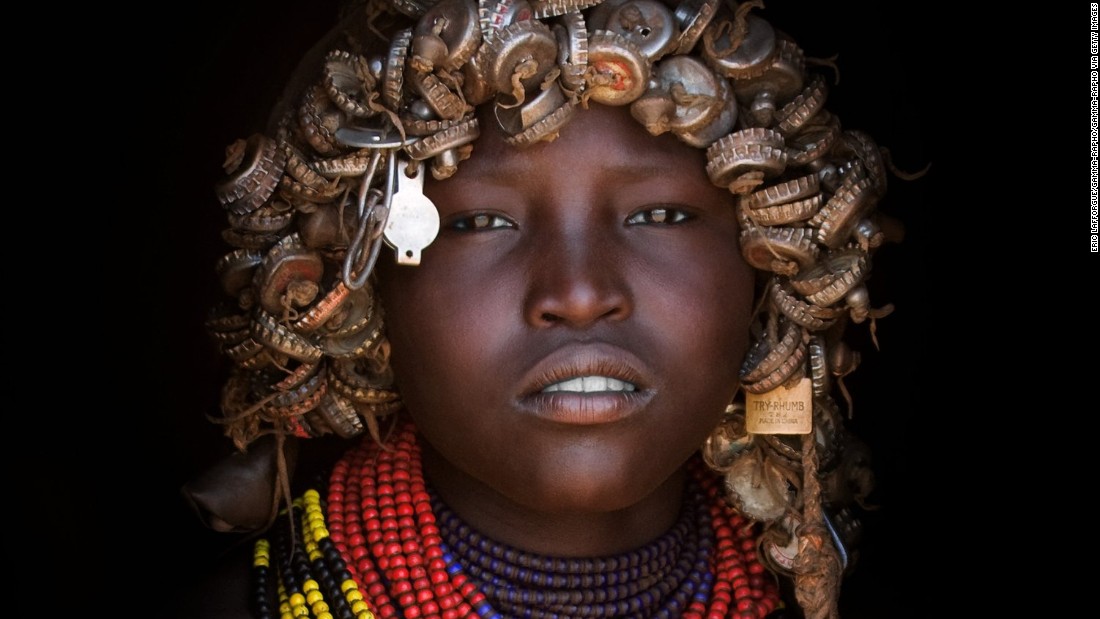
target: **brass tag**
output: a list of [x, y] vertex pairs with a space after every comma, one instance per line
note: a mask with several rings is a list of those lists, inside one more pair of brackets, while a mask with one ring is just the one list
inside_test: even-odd
[[760, 434], [809, 434], [812, 430], [812, 382], [810, 378], [802, 378], [791, 389], [782, 385], [762, 394], [746, 393], [746, 429], [749, 433]]

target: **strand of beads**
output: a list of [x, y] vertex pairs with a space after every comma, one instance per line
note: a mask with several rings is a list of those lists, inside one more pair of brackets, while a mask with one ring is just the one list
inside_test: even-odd
[[723, 617], [734, 617], [738, 619], [761, 618], [774, 610], [778, 603], [778, 586], [773, 578], [767, 577], [764, 565], [758, 560], [756, 552], [757, 526], [728, 505], [715, 476], [708, 471], [700, 458], [694, 458], [690, 467], [695, 479], [699, 482], [708, 498], [709, 509], [717, 539], [716, 553], [714, 565], [715, 583], [713, 598], [710, 607], [705, 615], [706, 619], [719, 619]]
[[[284, 619], [304, 618], [327, 619], [374, 619], [374, 615], [363, 601], [363, 596], [338, 550], [329, 536], [319, 493], [311, 489], [293, 503], [290, 513], [284, 512], [274, 531], [273, 543], [266, 539], [258, 540], [255, 546], [253, 566], [254, 593], [253, 598], [254, 614], [261, 619], [274, 619], [269, 587], [272, 553], [277, 559], [279, 618]], [[288, 523], [290, 518], [300, 519], [302, 535], [295, 541], [291, 540]]]
[[341, 554], [331, 539], [327, 529], [324, 515], [325, 511], [319, 493], [314, 490], [308, 490], [303, 497], [303, 529], [306, 533], [306, 548], [310, 558], [312, 571], [316, 580], [304, 583], [313, 591], [314, 599], [307, 593], [307, 601], [314, 612], [318, 613], [317, 608], [312, 608], [326, 598], [332, 601], [333, 608], [339, 619], [375, 619], [366, 603]]
[[[406, 425], [387, 449], [381, 449], [367, 440], [347, 458], [348, 466], [334, 469], [332, 480], [347, 490], [353, 485], [359, 488], [359, 502], [353, 503], [344, 495], [344, 515], [361, 509], [361, 534], [346, 540], [345, 557], [358, 557], [358, 581], [369, 589], [377, 614], [384, 619], [397, 616], [399, 610], [405, 618], [450, 619], [479, 615], [485, 608], [475, 612], [484, 602], [485, 598], [463, 573], [450, 574], [443, 558], [442, 541], [433, 515], [420, 464], [420, 454], [413, 428]], [[389, 583], [389, 587], [377, 586], [380, 577]], [[351, 482], [352, 470], [357, 475], [356, 482]]]
[[[384, 449], [367, 438], [332, 469], [326, 502], [312, 489], [294, 503], [287, 517], [300, 518], [302, 532], [294, 544], [287, 526], [277, 527], [272, 540], [256, 543], [253, 565], [255, 614], [262, 619], [375, 619], [469, 619], [576, 617], [640, 616], [661, 619], [760, 619], [776, 608], [778, 600], [777, 586], [756, 557], [756, 526], [725, 503], [717, 480], [696, 458], [680, 519], [665, 535], [646, 547], [624, 555], [591, 559], [562, 559], [531, 554], [493, 542], [466, 525], [430, 494], [423, 478], [415, 429], [408, 423]], [[278, 615], [271, 607], [271, 572], [277, 572]]]
[[433, 507], [443, 535], [448, 562], [457, 565], [475, 581], [497, 609], [503, 613], [535, 619], [557, 615], [573, 617], [641, 616], [678, 616], [693, 596], [709, 591], [710, 579], [708, 560], [713, 544], [708, 512], [702, 508], [702, 493], [693, 485], [687, 494], [679, 520], [665, 535], [643, 548], [623, 555], [588, 559], [558, 559], [524, 552], [490, 540], [473, 530], [433, 495]]
[[252, 584], [253, 588], [252, 607], [253, 613], [256, 619], [274, 619], [274, 613], [271, 607], [271, 593], [269, 589], [271, 579], [270, 574], [270, 542], [266, 539], [259, 539], [254, 546], [252, 569]]

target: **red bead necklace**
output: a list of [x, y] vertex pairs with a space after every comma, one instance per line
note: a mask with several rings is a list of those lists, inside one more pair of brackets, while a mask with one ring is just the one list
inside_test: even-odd
[[[368, 438], [341, 458], [332, 471], [328, 490], [326, 522], [330, 537], [375, 615], [381, 619], [467, 619], [500, 617], [461, 566], [449, 561], [421, 468], [420, 452], [414, 425], [406, 423], [383, 449]], [[714, 542], [708, 564], [714, 582], [704, 600], [697, 594], [680, 616], [686, 619], [763, 618], [778, 605], [778, 591], [775, 581], [756, 557], [756, 527], [724, 502], [716, 478], [695, 458], [690, 466], [693, 476], [707, 498]]]

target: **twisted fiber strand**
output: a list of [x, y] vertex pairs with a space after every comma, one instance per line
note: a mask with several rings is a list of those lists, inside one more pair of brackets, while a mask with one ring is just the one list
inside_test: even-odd
[[798, 553], [793, 566], [795, 574], [795, 596], [807, 619], [839, 619], [838, 604], [841, 570], [840, 560], [825, 525], [821, 502], [821, 486], [817, 476], [818, 464], [815, 433], [802, 436], [802, 454], [804, 478], [804, 508], [802, 522], [796, 532], [799, 538]]

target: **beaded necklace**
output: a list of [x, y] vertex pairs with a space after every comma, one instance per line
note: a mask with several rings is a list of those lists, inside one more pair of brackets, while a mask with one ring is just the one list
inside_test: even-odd
[[425, 485], [414, 425], [405, 423], [384, 448], [368, 438], [342, 457], [331, 471], [326, 498], [311, 488], [283, 515], [302, 524], [295, 542], [282, 520], [267, 538], [256, 542], [253, 563], [253, 609], [257, 619], [399, 619], [536, 619], [628, 617], [667, 619], [762, 618], [778, 606], [778, 588], [756, 556], [756, 526], [724, 503], [718, 483], [697, 458], [690, 463], [691, 476], [680, 517], [669, 531], [643, 548], [617, 556], [565, 560], [529, 553], [492, 541], [462, 521]]

